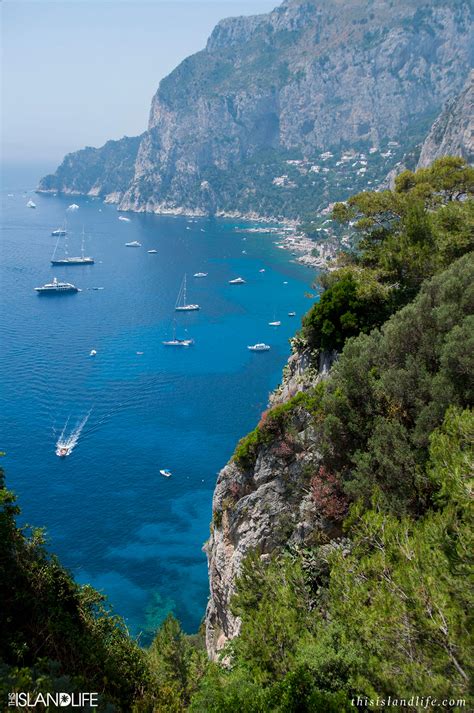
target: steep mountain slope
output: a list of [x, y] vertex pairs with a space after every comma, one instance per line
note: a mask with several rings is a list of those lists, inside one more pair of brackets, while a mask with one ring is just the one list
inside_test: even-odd
[[111, 140], [99, 149], [87, 147], [77, 152], [66, 155], [62, 163], [58, 168], [55, 174], [47, 175], [40, 183], [39, 190], [46, 193], [85, 194], [96, 196], [100, 195], [114, 203], [126, 189], [134, 174], [134, 166], [141, 139], [141, 137], [125, 137], [117, 141]]
[[[115, 187], [120, 209], [163, 212], [214, 213], [230, 211], [276, 215], [282, 203], [282, 189], [271, 180], [285, 172], [287, 159], [315, 158], [319, 152], [333, 149], [377, 147], [390, 140], [401, 143], [405, 148], [420, 140], [444, 102], [461, 88], [470, 66], [471, 39], [471, 2], [458, 0], [452, 3], [379, 0], [288, 0], [267, 15], [226, 19], [217, 25], [204, 50], [186, 59], [161, 83], [152, 101], [148, 130], [141, 139], [132, 180], [125, 192], [122, 185]], [[322, 190], [321, 180], [308, 181], [308, 202], [315, 202]], [[81, 170], [82, 156], [76, 154], [67, 171], [72, 184], [75, 170]], [[113, 192], [110, 186], [99, 188], [95, 177], [86, 188], [102, 194]], [[56, 182], [49, 177], [40, 183], [40, 190]]]
[[472, 70], [460, 95], [449, 102], [442, 113], [434, 123], [422, 146], [418, 164], [419, 168], [428, 166], [437, 158], [447, 155], [461, 156], [470, 162], [474, 162], [474, 70]]

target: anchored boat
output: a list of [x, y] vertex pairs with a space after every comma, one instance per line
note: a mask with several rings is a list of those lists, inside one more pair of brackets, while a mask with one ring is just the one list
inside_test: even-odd
[[186, 311], [196, 311], [200, 309], [200, 306], [197, 304], [187, 304], [187, 283], [186, 274], [185, 274], [177, 299], [175, 307], [175, 311], [183, 312]]
[[70, 283], [59, 281], [55, 277], [52, 283], [47, 283], [42, 286], [34, 288], [40, 295], [63, 294], [71, 293], [75, 293], [81, 291], [76, 286]]
[[[55, 231], [51, 234], [58, 234], [58, 239], [51, 260], [51, 264], [56, 266], [59, 265], [87, 265], [94, 264], [94, 260], [92, 257], [84, 255], [85, 234], [83, 227], [81, 243], [81, 256], [69, 256], [68, 251], [68, 244], [67, 231], [63, 231], [59, 232]], [[65, 235], [64, 248], [64, 257], [60, 258], [55, 257], [60, 237]]]

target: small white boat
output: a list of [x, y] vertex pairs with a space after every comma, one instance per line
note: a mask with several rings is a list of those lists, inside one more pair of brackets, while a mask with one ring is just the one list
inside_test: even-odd
[[70, 453], [72, 449], [69, 447], [65, 445], [58, 445], [55, 452], [58, 457], [62, 458], [67, 457]]
[[203, 278], [208, 276], [208, 273], [200, 272], [196, 272], [198, 273], [194, 273], [193, 277], [196, 278]]
[[237, 277], [237, 278], [230, 280], [229, 279], [229, 284], [245, 284], [246, 281], [241, 277]]
[[144, 354], [144, 352], [142, 351], [137, 351], [136, 354], [140, 356]]
[[247, 251], [246, 250], [242, 250], [242, 254], [247, 254]]
[[130, 247], [140, 247], [142, 246], [140, 242], [136, 241], [133, 241], [125, 243], [125, 246]]
[[35, 203], [31, 200], [29, 200], [26, 205], [26, 207], [34, 209], [37, 207]]
[[97, 355], [97, 351], [94, 349], [93, 348], [90, 352], [89, 356], [94, 357]]
[[292, 312], [288, 312], [288, 316], [293, 317], [297, 316], [296, 315], [296, 312], [294, 311], [290, 311]]
[[79, 205], [72, 203], [74, 204], [69, 205], [67, 209], [69, 211], [75, 211], [79, 209]]
[[275, 321], [268, 322], [269, 326], [273, 326], [276, 327], [281, 325], [281, 321], [277, 320], [273, 320]]
[[146, 251], [150, 254], [157, 254], [158, 251], [156, 249], [153, 249]]
[[265, 269], [263, 268], [259, 270], [260, 273], [264, 273], [265, 271]]
[[283, 284], [286, 285], [289, 283], [286, 281], [284, 281]]
[[185, 274], [177, 299], [175, 307], [175, 311], [184, 312], [201, 310], [199, 304], [187, 304], [187, 287], [186, 274]]
[[168, 469], [160, 469], [160, 474], [165, 477], [171, 477], [172, 474], [170, 470]]
[[125, 222], [130, 222], [130, 218], [124, 216], [120, 216], [119, 215], [118, 220]]
[[247, 347], [249, 351], [258, 352], [269, 351], [271, 347], [268, 345], [264, 343], [258, 343], [254, 345], [250, 345]]
[[166, 340], [161, 343], [165, 346], [174, 347], [188, 347], [194, 344], [194, 340], [192, 339], [181, 339], [175, 338], [171, 340]]

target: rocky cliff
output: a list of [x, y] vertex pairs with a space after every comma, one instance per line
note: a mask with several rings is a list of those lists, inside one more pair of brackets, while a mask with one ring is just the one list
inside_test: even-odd
[[422, 146], [418, 164], [419, 168], [428, 166], [437, 158], [447, 155], [461, 156], [471, 163], [474, 161], [474, 70], [472, 70], [460, 95], [448, 102], [444, 110], [434, 123], [427, 137]]
[[[307, 350], [292, 353], [285, 369], [282, 384], [271, 396], [270, 406], [285, 415], [285, 428], [280, 432], [277, 424], [271, 442], [259, 448], [255, 463], [246, 463], [233, 460], [223, 468], [219, 474], [213, 498], [213, 519], [210, 538], [206, 545], [211, 594], [206, 613], [206, 644], [209, 655], [215, 659], [227, 641], [239, 633], [240, 620], [233, 615], [229, 605], [235, 589], [235, 581], [245, 556], [256, 549], [263, 559], [276, 549], [289, 544], [307, 543], [311, 533], [319, 532], [334, 535], [333, 526], [317, 511], [309, 490], [310, 475], [319, 466], [321, 459], [318, 449], [318, 438], [304, 397], [308, 389], [312, 388], [327, 376], [336, 354], [322, 354], [317, 363], [313, 363], [311, 353]], [[293, 408], [287, 412], [285, 406], [290, 398], [297, 396]], [[267, 413], [263, 413], [261, 423], [265, 422]], [[298, 393], [302, 399], [298, 407]]]
[[102, 148], [87, 147], [77, 152], [66, 155], [62, 163], [54, 174], [47, 175], [42, 179], [38, 188], [39, 192], [52, 193], [60, 192], [68, 194], [100, 196], [111, 202], [115, 202], [123, 195], [134, 175], [134, 168], [141, 137], [125, 137], [119, 140], [110, 140]]
[[[148, 130], [141, 139], [131, 180], [102, 186], [96, 175], [80, 184], [85, 192], [114, 193], [120, 209], [158, 212], [217, 213], [230, 210], [270, 215], [291, 213], [292, 201], [272, 179], [285, 171], [286, 160], [317, 156], [319, 152], [334, 149], [378, 147], [385, 141], [400, 142], [405, 148], [420, 140], [445, 101], [460, 90], [470, 67], [472, 41], [470, 0], [457, 0], [453, 3], [376, 0], [287, 0], [270, 14], [224, 20], [216, 26], [204, 50], [186, 59], [161, 83], [152, 101]], [[57, 185], [63, 190], [73, 190], [77, 183], [74, 174], [82, 171], [85, 156], [79, 153], [69, 157], [67, 170], [41, 181], [40, 190]], [[307, 204], [314, 203], [322, 188], [316, 177], [305, 186]]]

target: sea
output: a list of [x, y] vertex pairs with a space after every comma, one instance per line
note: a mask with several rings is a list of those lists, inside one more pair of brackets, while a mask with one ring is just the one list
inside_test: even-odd
[[[315, 272], [294, 263], [291, 254], [277, 247], [277, 235], [246, 232], [253, 224], [228, 219], [192, 218], [116, 212], [116, 207], [93, 198], [37, 195], [33, 190], [40, 176], [14, 170], [2, 179], [1, 311], [0, 338], [1, 460], [8, 486], [16, 493], [21, 509], [20, 523], [45, 528], [47, 544], [80, 583], [89, 583], [106, 595], [114, 611], [123, 617], [131, 633], [146, 643], [169, 612], [175, 613], [187, 633], [196, 632], [203, 617], [209, 593], [204, 543], [208, 537], [213, 492], [217, 474], [231, 456], [238, 440], [255, 426], [268, 401], [269, 392], [277, 386], [290, 351], [289, 342], [313, 301], [311, 295]], [[49, 264], [57, 239], [50, 234], [67, 220], [69, 255], [80, 253], [83, 228], [86, 254], [95, 258], [95, 265], [56, 267]], [[55, 277], [80, 287], [80, 293], [41, 297], [34, 289]], [[186, 273], [189, 301], [200, 304], [199, 312], [175, 313], [175, 302]], [[76, 446], [67, 458], [55, 455], [56, 441], [79, 428]], [[178, 337], [195, 339], [189, 348], [165, 347], [161, 342], [172, 337], [174, 319]], [[246, 346], [261, 342], [271, 345], [269, 352], [253, 353]], [[230, 285], [228, 281], [241, 275], [245, 285]], [[141, 248], [127, 248], [125, 242], [140, 241]], [[168, 479], [159, 474], [166, 467], [173, 474]], [[64, 250], [64, 239], [59, 240], [57, 256]], [[195, 272], [209, 273], [206, 278], [193, 278]], [[30, 199], [38, 206], [34, 209], [26, 207]], [[279, 328], [267, 324], [281, 319]]]

